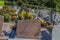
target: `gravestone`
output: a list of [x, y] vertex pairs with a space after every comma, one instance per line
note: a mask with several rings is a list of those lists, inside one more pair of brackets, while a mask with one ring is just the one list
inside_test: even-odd
[[2, 36], [2, 28], [4, 20], [4, 19], [1, 15], [0, 18], [0, 36]]
[[38, 20], [19, 20], [17, 26], [17, 28], [16, 33], [17, 31], [16, 37], [19, 38], [35, 38], [33, 39], [38, 38], [39, 38], [40, 26], [40, 24]]
[[0, 40], [8, 40], [7, 37], [3, 36], [2, 33], [3, 33], [2, 30], [4, 21], [4, 17], [0, 15]]

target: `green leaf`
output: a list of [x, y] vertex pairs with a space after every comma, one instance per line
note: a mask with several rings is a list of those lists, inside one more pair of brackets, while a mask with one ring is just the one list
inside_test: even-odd
[[0, 1], [0, 6], [3, 6], [4, 5], [4, 1]]

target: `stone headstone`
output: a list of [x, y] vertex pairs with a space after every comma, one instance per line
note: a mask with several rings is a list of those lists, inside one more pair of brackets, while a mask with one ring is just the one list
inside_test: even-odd
[[4, 19], [1, 15], [0, 18], [0, 37], [2, 34], [2, 28], [4, 20]]
[[4, 21], [4, 17], [0, 15], [0, 40], [7, 40], [9, 39], [1, 34], [3, 33], [2, 30]]
[[13, 26], [12, 28], [13, 23], [3, 23], [2, 31], [4, 31], [8, 33], [11, 33]]
[[39, 38], [40, 25], [40, 24], [38, 20], [20, 20], [17, 25], [17, 33], [16, 37], [21, 38]]

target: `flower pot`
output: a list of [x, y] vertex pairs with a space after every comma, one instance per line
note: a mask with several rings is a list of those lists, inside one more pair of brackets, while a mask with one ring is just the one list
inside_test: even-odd
[[47, 26], [44, 26], [44, 28], [47, 28]]
[[17, 17], [18, 16], [11, 16], [12, 21], [15, 21]]

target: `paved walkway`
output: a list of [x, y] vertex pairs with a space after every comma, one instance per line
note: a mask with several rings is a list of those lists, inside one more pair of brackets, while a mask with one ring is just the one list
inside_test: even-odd
[[52, 35], [52, 40], [60, 40], [60, 23], [59, 25], [55, 25], [53, 28]]

